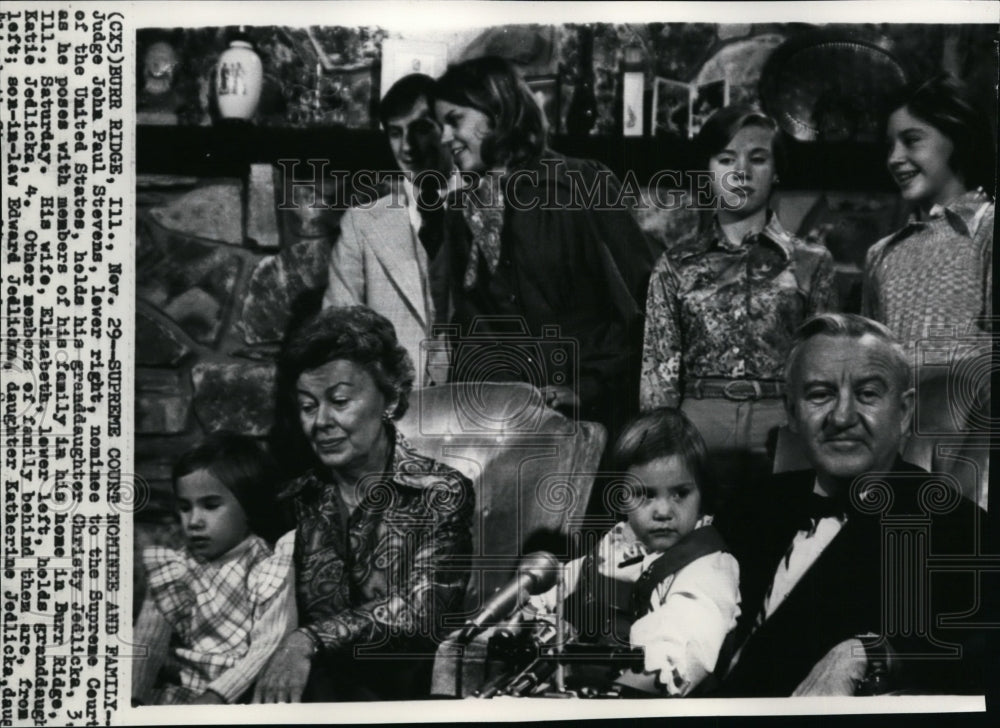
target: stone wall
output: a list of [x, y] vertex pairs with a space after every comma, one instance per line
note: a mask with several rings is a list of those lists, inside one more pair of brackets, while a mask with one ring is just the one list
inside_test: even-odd
[[263, 438], [272, 424], [274, 359], [295, 302], [309, 292], [325, 289], [328, 259], [339, 214], [333, 210], [277, 211], [270, 166], [263, 176], [259, 168], [251, 171], [249, 184], [237, 179], [196, 180], [140, 177], [136, 237], [136, 471], [152, 488], [151, 504], [144, 516], [154, 520], [164, 517], [169, 504], [170, 472], [174, 459], [212, 430], [227, 429]]

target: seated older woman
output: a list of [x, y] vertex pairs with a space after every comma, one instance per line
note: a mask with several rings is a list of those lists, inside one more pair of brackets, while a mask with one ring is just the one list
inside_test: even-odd
[[387, 319], [364, 306], [326, 309], [290, 336], [279, 361], [279, 376], [284, 390], [295, 393], [299, 424], [317, 459], [314, 468], [285, 487], [280, 497], [291, 501], [296, 519], [295, 560], [299, 626], [284, 639], [259, 681], [255, 696], [263, 702], [406, 699], [428, 694], [430, 664], [412, 658], [413, 653], [433, 654], [433, 641], [440, 631], [440, 615], [461, 605], [468, 573], [446, 565], [451, 557], [470, 553], [474, 495], [470, 481], [454, 470], [413, 451], [392, 424], [405, 413], [414, 376], [413, 364]]

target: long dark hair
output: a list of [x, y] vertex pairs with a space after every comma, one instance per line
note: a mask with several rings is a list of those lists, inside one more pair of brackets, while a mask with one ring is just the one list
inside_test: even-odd
[[951, 141], [955, 146], [948, 166], [961, 177], [966, 187], [972, 189], [981, 186], [991, 197], [995, 196], [995, 168], [996, 162], [994, 133], [990, 126], [987, 115], [967, 85], [950, 74], [942, 73], [926, 81], [906, 87], [893, 100], [889, 108], [890, 114], [905, 107], [912, 115], [933, 126]]
[[546, 144], [546, 126], [543, 114], [530, 89], [514, 66], [507, 60], [498, 56], [483, 56], [449, 66], [445, 73], [437, 80], [432, 89], [433, 100], [443, 100], [461, 106], [477, 109], [489, 117], [493, 125], [492, 131], [483, 142], [481, 152], [485, 164], [489, 167], [498, 165], [517, 166], [540, 156]]

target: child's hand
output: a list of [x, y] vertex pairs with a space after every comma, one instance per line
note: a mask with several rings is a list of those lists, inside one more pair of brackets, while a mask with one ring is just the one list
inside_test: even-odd
[[288, 634], [269, 661], [255, 687], [253, 703], [261, 703], [300, 702], [311, 669], [311, 658], [314, 652], [314, 644], [308, 635], [299, 631], [293, 631]]
[[685, 696], [693, 687], [692, 681], [684, 676], [664, 649], [658, 649], [658, 645], [654, 644], [644, 646], [645, 654], [644, 669], [646, 675], [656, 675], [655, 682], [663, 686], [669, 696]]

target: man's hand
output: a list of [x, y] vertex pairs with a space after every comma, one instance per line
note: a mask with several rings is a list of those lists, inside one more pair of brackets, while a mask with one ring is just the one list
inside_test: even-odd
[[257, 682], [254, 693], [253, 703], [262, 703], [299, 702], [307, 682], [311, 666], [311, 658], [314, 648], [312, 640], [306, 633], [297, 630], [289, 633], [274, 653]]
[[858, 683], [864, 679], [868, 668], [868, 662], [863, 644], [859, 639], [853, 638], [836, 645], [819, 661], [793, 693], [792, 697], [805, 696], [853, 696]]

